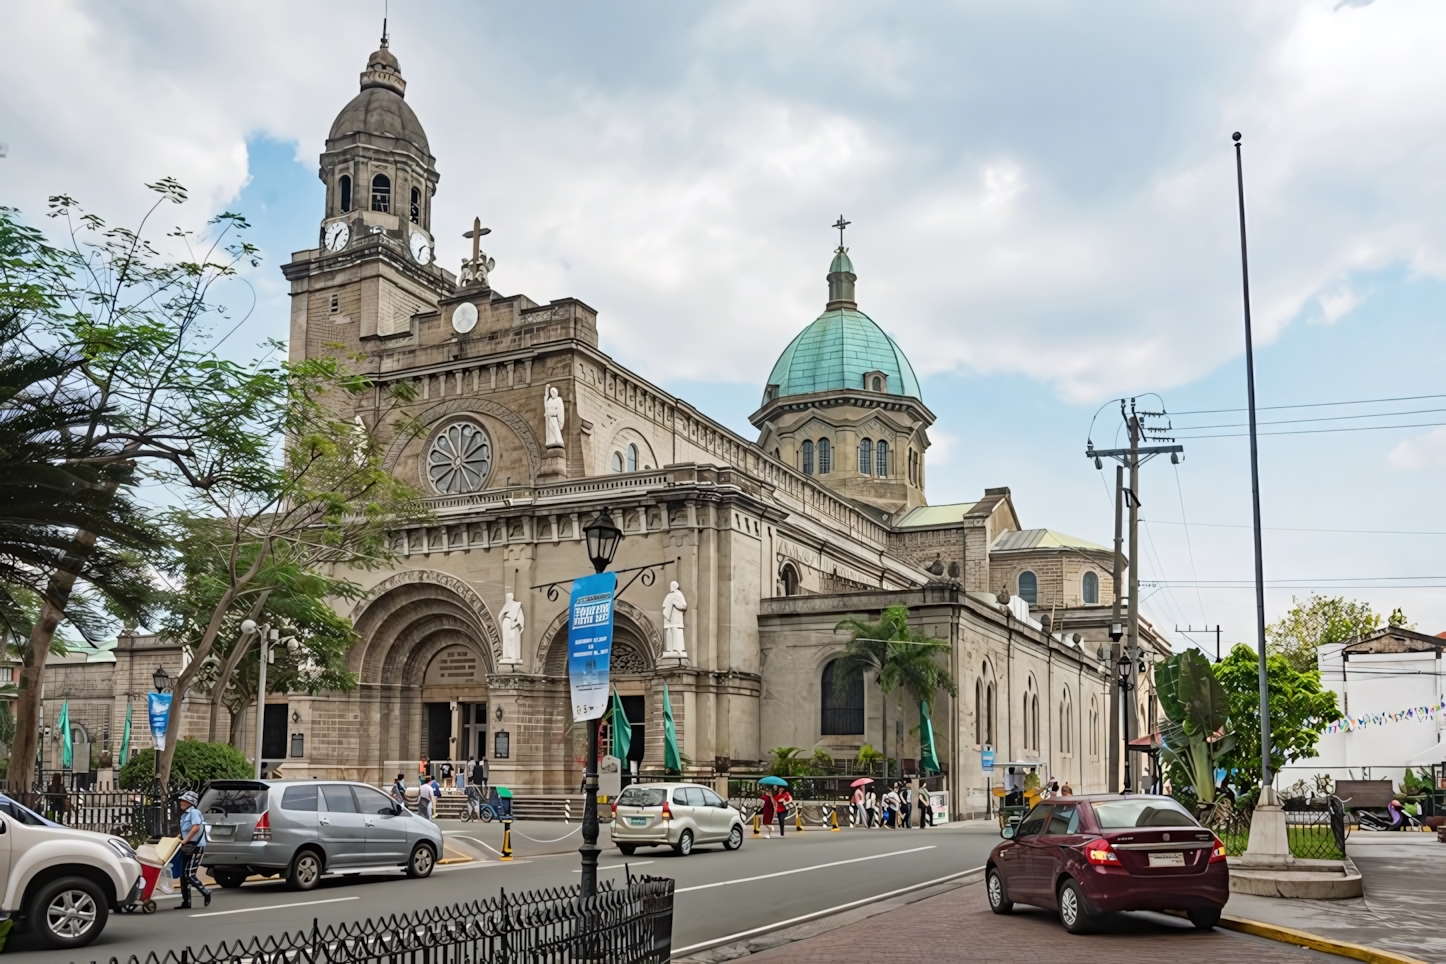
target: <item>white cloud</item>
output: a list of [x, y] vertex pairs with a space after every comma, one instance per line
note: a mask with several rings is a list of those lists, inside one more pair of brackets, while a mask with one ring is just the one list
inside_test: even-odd
[[1392, 464], [1408, 469], [1417, 469], [1446, 464], [1446, 428], [1437, 428], [1430, 432], [1399, 443], [1388, 455]]

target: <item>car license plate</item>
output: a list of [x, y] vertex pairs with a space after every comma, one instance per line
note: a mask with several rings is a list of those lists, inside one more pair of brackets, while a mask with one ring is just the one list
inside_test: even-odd
[[647, 817], [633, 817], [629, 819], [632, 826], [639, 827], [646, 826], [648, 822]]
[[234, 836], [235, 827], [232, 825], [213, 825], [208, 828], [210, 836], [217, 839], [224, 838], [230, 838]]
[[1149, 854], [1148, 862], [1150, 867], [1183, 867], [1185, 863], [1183, 852], [1166, 852], [1164, 853], [1153, 853]]

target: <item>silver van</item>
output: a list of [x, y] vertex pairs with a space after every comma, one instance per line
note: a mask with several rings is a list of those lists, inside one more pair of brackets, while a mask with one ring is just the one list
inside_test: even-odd
[[443, 851], [443, 837], [437, 825], [405, 809], [376, 787], [356, 782], [308, 780], [227, 780], [211, 782], [199, 803], [210, 836], [202, 864], [222, 888], [239, 887], [250, 874], [284, 875], [291, 888], [307, 891], [316, 886], [323, 873], [355, 873], [404, 869], [409, 877], [427, 878]]

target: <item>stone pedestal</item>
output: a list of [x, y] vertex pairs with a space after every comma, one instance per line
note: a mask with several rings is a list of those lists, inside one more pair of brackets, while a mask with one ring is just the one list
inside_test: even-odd
[[666, 669], [686, 667], [690, 664], [686, 653], [666, 653], [657, 659], [657, 667], [660, 669]]
[[544, 449], [539, 476], [539, 481], [554, 481], [567, 478], [567, 463], [565, 446], [549, 446]]
[[1262, 791], [1260, 802], [1253, 811], [1248, 845], [1244, 857], [1247, 862], [1288, 863], [1293, 862], [1289, 846], [1284, 812], [1273, 787], [1266, 786]]

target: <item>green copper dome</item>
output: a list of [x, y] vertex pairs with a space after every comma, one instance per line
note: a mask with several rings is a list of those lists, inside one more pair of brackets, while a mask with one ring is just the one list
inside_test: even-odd
[[[829, 270], [831, 300], [825, 311], [786, 346], [769, 376], [764, 400], [835, 390], [877, 390], [885, 394], [922, 398], [917, 378], [903, 351], [872, 319], [857, 309], [853, 300], [853, 267], [844, 248], [840, 247]], [[869, 373], [880, 373], [880, 387], [875, 389], [872, 378]]]

